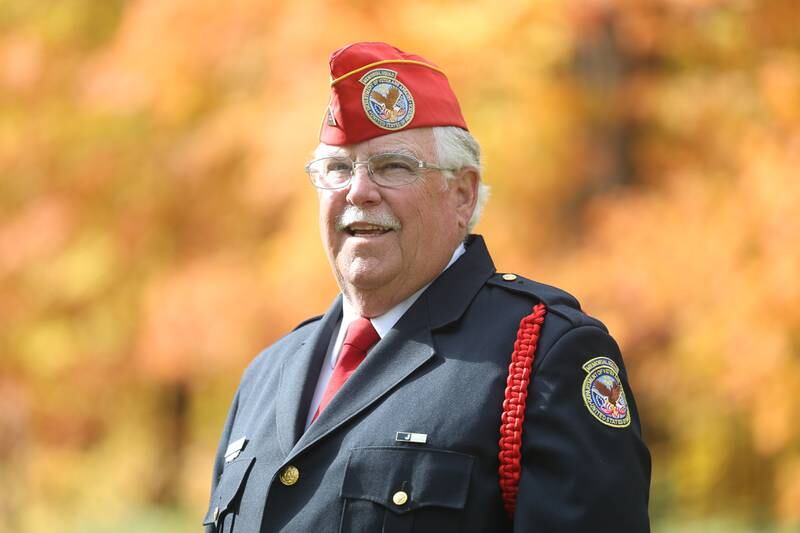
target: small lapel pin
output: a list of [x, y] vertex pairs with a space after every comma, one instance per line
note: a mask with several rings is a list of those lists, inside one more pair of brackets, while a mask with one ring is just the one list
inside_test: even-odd
[[245, 437], [243, 437], [231, 443], [230, 443], [226, 450], [225, 455], [225, 463], [229, 463], [238, 457], [248, 441]]
[[428, 435], [423, 433], [403, 432], [397, 432], [395, 441], [400, 442], [404, 442], [422, 444], [426, 444]]

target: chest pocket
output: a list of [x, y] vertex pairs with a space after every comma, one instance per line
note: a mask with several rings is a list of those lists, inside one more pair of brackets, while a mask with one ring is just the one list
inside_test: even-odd
[[238, 511], [238, 500], [241, 494], [247, 476], [255, 459], [251, 458], [235, 460], [225, 465], [221, 476], [212, 496], [209, 508], [203, 522], [205, 526], [210, 526], [205, 530], [221, 533], [232, 533], [234, 525], [235, 515]]
[[474, 456], [444, 450], [404, 447], [366, 447], [351, 450], [340, 495], [344, 500], [340, 528], [340, 532], [355, 533], [367, 532], [402, 533], [420, 531], [455, 532], [461, 530], [460, 518], [467, 499]]

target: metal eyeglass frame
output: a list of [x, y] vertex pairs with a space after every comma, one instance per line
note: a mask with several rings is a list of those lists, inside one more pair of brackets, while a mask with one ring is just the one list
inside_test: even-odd
[[[345, 156], [328, 156], [315, 159], [307, 163], [304, 168], [311, 182], [316, 188], [326, 190], [336, 190], [346, 188], [352, 181], [355, 175], [358, 166], [365, 166], [369, 177], [372, 182], [381, 187], [392, 188], [400, 188], [414, 183], [419, 177], [419, 171], [426, 170], [449, 171], [453, 171], [458, 169], [450, 168], [440, 167], [419, 159], [412, 155], [401, 153], [388, 152], [371, 155], [366, 161], [360, 161], [354, 160]], [[414, 179], [406, 183], [389, 185], [375, 181], [375, 174], [370, 163], [377, 158], [384, 158], [387, 157], [395, 157], [408, 160], [415, 168]], [[328, 159], [334, 159], [349, 160], [351, 164], [350, 177], [342, 184], [337, 186], [331, 187], [322, 186], [315, 181], [311, 168], [315, 163]]]

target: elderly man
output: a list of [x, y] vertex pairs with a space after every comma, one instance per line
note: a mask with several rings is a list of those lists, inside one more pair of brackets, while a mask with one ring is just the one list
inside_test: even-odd
[[263, 352], [246, 370], [227, 418], [214, 468], [211, 502], [204, 522], [209, 532], [483, 532], [506, 531], [577, 532], [648, 532], [649, 454], [642, 440], [638, 415], [619, 349], [602, 324], [581, 311], [576, 300], [565, 292], [509, 273], [498, 275], [481, 236], [469, 235], [484, 197], [478, 146], [468, 132], [456, 99], [443, 72], [431, 62], [382, 43], [357, 43], [334, 52], [330, 61], [332, 94], [321, 128], [321, 142], [306, 170], [318, 192], [322, 239], [341, 293], [323, 316], [308, 320]]

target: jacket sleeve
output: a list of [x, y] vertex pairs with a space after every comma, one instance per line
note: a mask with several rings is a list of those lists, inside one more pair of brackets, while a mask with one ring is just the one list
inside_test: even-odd
[[[239, 394], [239, 390], [237, 390], [228, 413], [215, 457], [213, 467], [210, 496], [210, 503], [212, 500], [224, 468], [224, 455], [227, 448], [231, 432], [238, 408]], [[209, 525], [205, 527], [205, 533], [214, 533], [215, 528]]]
[[[586, 532], [598, 533], [623, 531], [629, 533], [649, 532], [648, 503], [650, 475], [650, 456], [642, 438], [638, 414], [617, 343], [601, 328], [593, 324], [568, 329], [544, 354], [538, 354], [529, 388], [522, 448], [522, 469], [514, 521], [514, 531], [545, 531], [549, 533]], [[584, 367], [587, 362], [600, 357], [611, 359], [618, 368], [618, 376], [630, 416], [629, 425], [617, 412], [610, 419], [596, 409], [593, 413], [585, 392], [591, 397], [592, 378]]]

